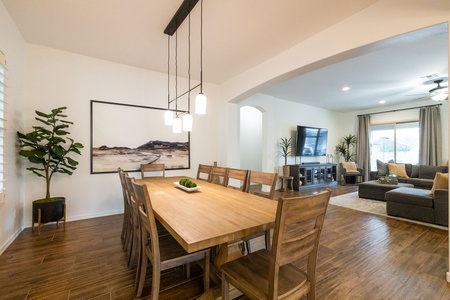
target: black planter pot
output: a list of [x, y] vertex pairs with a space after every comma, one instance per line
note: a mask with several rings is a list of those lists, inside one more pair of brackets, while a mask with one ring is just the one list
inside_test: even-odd
[[32, 227], [34, 232], [34, 223], [38, 223], [38, 229], [40, 235], [40, 229], [43, 224], [50, 222], [55, 222], [64, 221], [64, 229], [65, 227], [65, 197], [55, 197], [48, 200], [42, 199], [33, 201], [32, 209], [33, 219]]

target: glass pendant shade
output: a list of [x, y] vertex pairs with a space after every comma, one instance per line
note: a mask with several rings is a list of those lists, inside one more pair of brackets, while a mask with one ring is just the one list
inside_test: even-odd
[[173, 119], [173, 133], [181, 133], [182, 131], [182, 122], [180, 118], [178, 117], [177, 117]]
[[435, 90], [430, 93], [430, 96], [432, 100], [439, 101], [446, 100], [448, 97], [448, 87], [443, 87], [439, 89], [437, 89]]
[[183, 117], [182, 123], [183, 127], [183, 131], [188, 131], [188, 132], [192, 131], [193, 119], [192, 115], [188, 114], [185, 114]]
[[168, 110], [166, 111], [165, 111], [164, 115], [164, 119], [165, 125], [169, 125], [168, 126], [172, 125], [173, 121], [173, 112], [169, 110]]
[[206, 97], [203, 93], [199, 93], [196, 97], [195, 102], [195, 113], [198, 114], [206, 114]]

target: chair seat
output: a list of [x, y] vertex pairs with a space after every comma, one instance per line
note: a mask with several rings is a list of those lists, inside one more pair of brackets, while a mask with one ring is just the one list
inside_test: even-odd
[[[241, 287], [243, 286], [247, 287], [247, 291], [242, 291], [252, 299], [267, 299], [268, 289], [268, 277], [270, 265], [270, 251], [263, 249], [229, 262], [221, 266], [222, 271], [229, 280], [228, 280], [233, 286], [234, 278], [238, 279]], [[306, 274], [292, 264], [288, 264], [280, 267], [279, 278], [278, 294], [281, 299], [301, 291], [308, 289]]]

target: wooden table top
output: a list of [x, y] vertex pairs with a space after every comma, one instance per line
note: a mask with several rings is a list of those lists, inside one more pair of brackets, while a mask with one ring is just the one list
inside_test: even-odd
[[276, 201], [218, 185], [190, 178], [199, 185], [200, 189], [195, 192], [187, 192], [175, 187], [173, 182], [178, 182], [182, 177], [156, 177], [144, 179], [138, 179], [137, 182], [146, 184], [150, 195], [155, 216], [183, 247], [189, 253], [237, 240], [249, 235], [267, 230], [274, 227], [277, 205]]

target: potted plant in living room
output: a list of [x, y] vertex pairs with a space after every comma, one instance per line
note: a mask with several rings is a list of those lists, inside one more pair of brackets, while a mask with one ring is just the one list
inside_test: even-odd
[[26, 133], [17, 132], [19, 140], [19, 155], [27, 158], [29, 162], [36, 166], [32, 166], [25, 168], [37, 176], [45, 179], [46, 187], [46, 191], [45, 198], [33, 201], [33, 208], [32, 225], [34, 232], [34, 223], [38, 222], [38, 230], [40, 235], [41, 224], [63, 220], [65, 225], [65, 197], [51, 197], [50, 190], [50, 186], [51, 180], [56, 173], [61, 173], [71, 175], [77, 168], [78, 162], [71, 158], [69, 154], [73, 153], [81, 155], [80, 149], [84, 146], [67, 136], [70, 134], [68, 130], [73, 123], [64, 119], [68, 116], [62, 113], [68, 107], [60, 107], [51, 110], [51, 113], [44, 113], [36, 110], [36, 119], [40, 124], [33, 127], [33, 131]]
[[355, 146], [357, 142], [357, 138], [356, 136], [352, 134], [348, 134], [341, 139], [340, 143], [336, 146], [335, 151], [337, 155], [340, 155], [344, 157], [345, 162], [354, 161], [356, 154], [351, 152], [351, 147]]
[[290, 175], [290, 168], [287, 163], [287, 159], [291, 151], [292, 143], [291, 145], [292, 138], [281, 138], [281, 144], [280, 142], [281, 149], [281, 153], [284, 158], [283, 175], [285, 177], [291, 176]]

